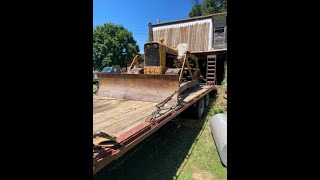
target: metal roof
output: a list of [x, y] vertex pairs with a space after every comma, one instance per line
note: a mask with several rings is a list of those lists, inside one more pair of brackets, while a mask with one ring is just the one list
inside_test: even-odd
[[220, 16], [227, 15], [227, 12], [223, 12], [221, 13], [217, 13], [209, 15], [204, 16], [200, 16], [189, 18], [178, 20], [170, 21], [156, 24], [152, 24], [152, 27], [156, 27], [165, 25], [174, 24], [186, 22], [190, 21], [194, 21], [204, 19], [212, 18], [216, 16]]

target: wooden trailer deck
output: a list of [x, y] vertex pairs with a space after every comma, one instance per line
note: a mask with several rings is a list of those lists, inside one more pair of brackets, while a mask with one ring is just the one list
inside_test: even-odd
[[[93, 96], [93, 133], [102, 132], [106, 133], [112, 136], [116, 137], [137, 126], [145, 121], [147, 117], [151, 115], [154, 110], [157, 103], [140, 101], [132, 100], [119, 99], [97, 96]], [[190, 102], [196, 97], [200, 95], [205, 92], [208, 86], [203, 85], [192, 89], [187, 93], [185, 93], [179, 97], [180, 101], [179, 105]]]
[[133, 100], [117, 99], [105, 97], [93, 96], [93, 133], [99, 132], [103, 132], [116, 137], [120, 135], [126, 131], [140, 124], [155, 110], [155, 106], [157, 103], [138, 101]]
[[214, 90], [216, 91], [215, 87], [211, 85], [200, 85], [184, 92], [179, 98], [179, 104], [174, 109], [166, 108], [155, 118], [153, 123], [145, 120], [157, 109], [155, 107], [158, 103], [130, 100], [109, 98], [98, 96], [93, 96], [93, 132], [103, 132], [115, 137], [117, 138], [118, 145], [113, 147], [107, 147], [95, 149], [93, 153], [93, 172], [94, 174], [111, 162], [121, 156], [160, 128], [172, 119], [184, 111], [189, 107], [205, 96], [205, 95]]

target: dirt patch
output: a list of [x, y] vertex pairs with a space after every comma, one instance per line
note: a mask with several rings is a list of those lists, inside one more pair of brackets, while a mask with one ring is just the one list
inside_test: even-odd
[[222, 87], [224, 86], [217, 86], [218, 91], [217, 94], [216, 105], [224, 107], [226, 110], [227, 108], [227, 95], [225, 91], [227, 91]]
[[197, 171], [193, 173], [193, 178], [196, 180], [212, 180], [214, 179], [212, 174], [210, 172], [203, 170], [199, 170], [201, 171]]

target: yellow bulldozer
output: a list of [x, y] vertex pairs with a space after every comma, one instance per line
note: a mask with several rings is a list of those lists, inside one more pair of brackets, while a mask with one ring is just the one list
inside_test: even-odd
[[198, 58], [194, 55], [187, 51], [182, 52], [175, 48], [170, 47], [164, 44], [162, 39], [160, 42], [149, 42], [144, 45], [144, 50], [145, 56], [144, 58], [138, 55], [134, 57], [130, 66], [127, 70], [127, 74], [116, 74], [98, 73], [100, 84], [99, 91], [97, 95], [101, 96], [105, 96], [113, 98], [129, 99], [136, 100], [154, 102], [161, 102], [165, 100], [170, 96], [172, 96], [168, 104], [174, 105], [178, 103], [179, 94], [191, 87], [192, 87], [198, 84], [200, 79], [200, 71], [198, 65]]

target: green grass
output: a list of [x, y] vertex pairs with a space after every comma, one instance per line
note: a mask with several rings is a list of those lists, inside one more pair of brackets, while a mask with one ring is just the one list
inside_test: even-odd
[[[179, 179], [183, 180], [194, 179], [227, 179], [227, 169], [222, 164], [212, 136], [208, 119], [209, 116], [200, 120], [197, 120], [190, 118], [190, 112], [185, 112], [175, 121], [170, 121], [160, 129], [141, 143], [132, 149], [124, 155], [101, 170], [94, 176], [94, 180], [119, 179], [158, 179], [162, 180], [171, 179]], [[212, 115], [216, 113], [215, 107], [221, 106], [216, 104], [209, 110], [208, 114]], [[221, 96], [218, 96], [217, 103], [218, 101]]]
[[206, 120], [203, 129], [199, 134], [194, 143], [194, 148], [191, 148], [189, 152], [190, 154], [189, 158], [185, 158], [185, 164], [181, 164], [181, 172], [177, 173], [179, 179], [227, 179], [227, 170], [221, 163], [220, 158], [215, 145], [211, 132], [210, 126], [208, 120]]
[[98, 86], [94, 84], [93, 87], [93, 94], [95, 94], [98, 89]]

